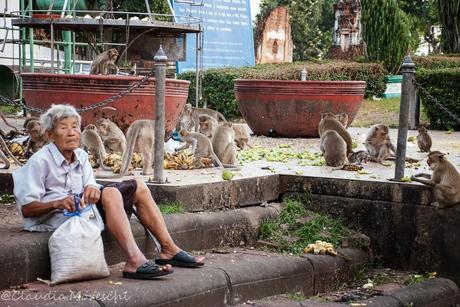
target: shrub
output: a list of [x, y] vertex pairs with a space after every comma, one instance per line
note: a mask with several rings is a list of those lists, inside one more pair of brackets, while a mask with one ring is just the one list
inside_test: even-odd
[[[385, 89], [385, 83], [384, 79], [387, 72], [382, 65], [373, 63], [363, 63], [339, 61], [325, 61], [320, 63], [308, 62], [301, 62], [277, 64], [264, 64], [253, 67], [214, 69], [205, 70], [203, 77], [203, 98], [199, 105], [203, 105], [206, 101], [207, 106], [217, 110], [224, 114], [228, 118], [240, 117], [234, 93], [234, 87], [233, 80], [238, 78], [253, 79], [286, 80], [299, 80], [301, 70], [306, 67], [308, 74], [308, 79], [313, 80], [362, 80], [367, 82], [365, 96], [369, 97], [381, 95]], [[185, 79], [191, 81], [188, 102], [194, 104], [195, 98], [195, 72], [184, 72], [177, 77], [180, 79]]]
[[[426, 91], [429, 95], [433, 96], [436, 100], [456, 116], [457, 119], [460, 119], [460, 99], [458, 94], [460, 90], [460, 67], [449, 68], [434, 70], [421, 69], [416, 72], [416, 79]], [[460, 130], [460, 123], [458, 122], [444, 111], [423, 91], [419, 91], [422, 103], [427, 116], [430, 122], [431, 128], [438, 129], [451, 129]]]
[[404, 57], [408, 53], [411, 40], [411, 32], [410, 34], [411, 25], [407, 15], [400, 9], [397, 0], [362, 0], [362, 13], [363, 39], [367, 47], [367, 56], [369, 60], [374, 61], [383, 62], [386, 68], [393, 74], [397, 73]]
[[460, 54], [452, 54], [448, 55], [435, 55], [424, 57], [417, 56], [412, 59], [415, 65], [416, 69], [440, 69], [447, 68], [460, 67]]

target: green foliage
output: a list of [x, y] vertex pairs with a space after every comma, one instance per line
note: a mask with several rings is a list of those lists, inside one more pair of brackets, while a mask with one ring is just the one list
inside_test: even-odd
[[411, 50], [416, 50], [420, 43], [420, 36], [422, 36], [426, 42], [430, 44], [435, 53], [439, 52], [439, 39], [435, 37], [434, 33], [430, 30], [433, 25], [439, 25], [438, 10], [435, 0], [398, 0], [399, 7], [406, 13], [410, 21], [411, 27]]
[[367, 45], [367, 58], [372, 61], [382, 62], [388, 71], [393, 74], [397, 73], [404, 57], [409, 51], [409, 46], [411, 41], [410, 22], [405, 13], [400, 9], [396, 0], [362, 0], [362, 13], [363, 39]]
[[[458, 94], [460, 90], [460, 67], [455, 68], [450, 68], [431, 70], [422, 69], [416, 71], [416, 79], [426, 91], [458, 118], [460, 118], [460, 97]], [[431, 129], [443, 129], [448, 130], [453, 129], [459, 131], [460, 129], [460, 124], [445, 112], [431, 99], [422, 91], [419, 91], [423, 107], [430, 122]]]
[[430, 279], [436, 278], [437, 273], [435, 272], [425, 272], [427, 273], [419, 274], [411, 274], [408, 279], [405, 283], [406, 286], [410, 286]]
[[160, 203], [158, 206], [162, 214], [169, 214], [184, 213], [185, 211], [184, 207], [181, 203], [177, 202], [167, 202], [163, 203]]
[[21, 112], [21, 108], [13, 105], [0, 105], [0, 111], [4, 113], [5, 114], [9, 114], [16, 115], [20, 110]]
[[0, 195], [0, 203], [14, 204], [15, 202], [15, 196], [11, 194], [2, 194], [4, 195]]
[[295, 47], [293, 53], [294, 60], [307, 60], [317, 58], [322, 54], [326, 53], [332, 42], [332, 35], [334, 19], [333, 5], [337, 0], [307, 0], [299, 1], [277, 0], [263, 0], [260, 5], [260, 13], [256, 16], [255, 39], [256, 44], [261, 36], [264, 23], [272, 10], [279, 6], [283, 6], [288, 9], [291, 20], [291, 32], [293, 43]]
[[[362, 80], [367, 82], [365, 96], [369, 97], [381, 95], [385, 89], [385, 83], [384, 79], [387, 72], [382, 65], [374, 63], [365, 63], [338, 61], [323, 61], [319, 63], [309, 62], [301, 62], [277, 64], [264, 64], [253, 67], [214, 69], [205, 70], [203, 77], [203, 98], [200, 104], [206, 103], [208, 107], [215, 109], [224, 114], [228, 118], [233, 118], [240, 117], [236, 100], [235, 101], [233, 80], [238, 78], [253, 79], [290, 80], [298, 80], [301, 70], [306, 67], [309, 80]], [[186, 72], [179, 75], [178, 78], [191, 81], [188, 102], [194, 104], [195, 98], [195, 72]]]
[[424, 57], [416, 57], [418, 56], [412, 58], [415, 65], [416, 70], [421, 69], [439, 69], [460, 67], [460, 54], [451, 54], [447, 55], [435, 55]]
[[460, 0], [437, 0], [437, 2], [442, 31], [441, 36], [442, 51], [445, 53], [460, 53], [460, 17]]
[[[332, 243], [335, 247], [339, 246], [342, 238], [351, 232], [341, 222], [326, 215], [315, 213], [306, 209], [306, 205], [297, 199], [288, 198], [283, 203], [283, 208], [277, 219], [263, 222], [260, 229], [260, 237], [272, 243], [276, 247], [276, 251], [281, 252], [287, 252], [297, 254], [303, 253], [304, 248], [309, 244], [319, 240], [326, 241]], [[288, 241], [288, 237], [297, 239], [292, 242]]]

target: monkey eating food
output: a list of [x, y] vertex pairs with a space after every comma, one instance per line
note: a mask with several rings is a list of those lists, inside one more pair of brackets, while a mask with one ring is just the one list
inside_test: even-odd
[[125, 136], [120, 128], [113, 122], [109, 119], [105, 118], [101, 118], [96, 121], [95, 125], [104, 144], [106, 151], [114, 152], [122, 154], [125, 150], [126, 146], [126, 140]]

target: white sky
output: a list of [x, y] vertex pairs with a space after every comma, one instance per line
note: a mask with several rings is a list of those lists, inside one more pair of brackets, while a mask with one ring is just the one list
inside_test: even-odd
[[252, 20], [254, 20], [259, 10], [259, 5], [261, 1], [262, 0], [249, 0], [250, 2], [250, 8]]

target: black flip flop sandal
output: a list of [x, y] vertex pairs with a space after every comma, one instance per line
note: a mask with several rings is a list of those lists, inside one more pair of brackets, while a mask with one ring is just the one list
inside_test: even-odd
[[181, 267], [185, 267], [192, 268], [199, 267], [204, 265], [204, 263], [196, 261], [195, 257], [191, 256], [186, 252], [184, 251], [180, 251], [170, 259], [161, 259], [157, 258], [155, 259], [155, 263], [159, 265], [165, 265], [169, 264], [173, 266]]
[[134, 279], [141, 279], [145, 280], [152, 279], [173, 273], [173, 270], [161, 270], [159, 265], [156, 264], [151, 261], [148, 261], [139, 267], [136, 271], [137, 272], [129, 272], [123, 271], [122, 274], [123, 278]]

